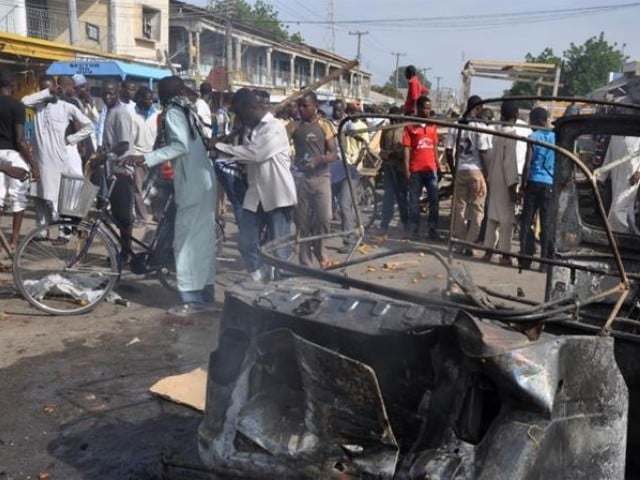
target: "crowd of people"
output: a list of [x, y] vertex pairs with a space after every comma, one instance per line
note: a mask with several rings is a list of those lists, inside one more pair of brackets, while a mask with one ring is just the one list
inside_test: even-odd
[[[358, 182], [363, 154], [381, 158], [384, 193], [376, 238], [385, 241], [396, 209], [404, 238], [421, 240], [422, 202], [427, 192], [426, 239], [440, 242], [439, 182], [444, 167], [451, 170], [454, 188], [451, 216], [451, 236], [458, 241], [455, 253], [471, 256], [481, 244], [488, 262], [500, 251], [500, 263], [512, 266], [512, 240], [515, 226], [520, 229], [520, 268], [531, 268], [537, 216], [542, 257], [550, 255], [548, 216], [553, 183], [554, 151], [539, 144], [529, 144], [501, 134], [519, 136], [554, 144], [546, 110], [537, 106], [530, 111], [528, 125], [520, 117], [518, 107], [512, 100], [501, 103], [499, 122], [491, 122], [491, 112], [476, 95], [468, 99], [466, 112], [449, 131], [444, 143], [440, 140], [427, 89], [421, 85], [414, 67], [407, 67], [406, 76], [410, 86], [404, 107], [390, 107], [391, 120], [380, 118], [357, 119], [362, 106], [336, 99], [330, 116], [321, 109], [314, 91], [307, 91], [279, 112], [271, 112], [268, 92], [243, 88], [228, 96], [223, 95], [214, 109], [210, 84], [204, 82], [197, 93], [174, 75], [158, 82], [159, 106], [151, 89], [130, 82], [104, 81], [101, 86], [102, 108], [96, 108], [83, 75], [41, 78], [40, 90], [18, 101], [12, 97], [12, 80], [5, 74], [0, 75], [0, 206], [14, 216], [11, 245], [17, 246], [29, 186], [28, 173], [36, 184], [36, 223], [45, 225], [58, 217], [58, 196], [61, 174], [86, 175], [104, 190], [106, 181], [99, 168], [89, 168], [98, 149], [126, 142], [129, 146], [115, 172], [118, 180], [110, 195], [111, 212], [120, 231], [122, 260], [125, 265], [133, 253], [131, 238], [134, 224], [153, 220], [143, 194], [143, 184], [151, 168], [171, 168], [177, 209], [174, 244], [178, 288], [182, 302], [171, 311], [180, 316], [213, 309], [215, 270], [215, 216], [223, 213], [227, 199], [239, 228], [238, 247], [248, 274], [255, 281], [269, 281], [285, 273], [264, 265], [259, 245], [291, 235], [294, 228], [300, 238], [297, 254], [301, 266], [325, 268], [334, 264], [326, 245], [335, 211], [343, 233], [341, 253], [350, 251], [357, 239], [356, 215], [347, 179]], [[25, 107], [34, 111], [34, 132], [30, 146], [24, 138]], [[290, 261], [295, 253], [283, 245], [274, 251], [277, 258]], [[440, 162], [438, 146], [444, 146], [444, 164]], [[522, 212], [517, 226], [516, 207], [521, 202]], [[62, 231], [57, 241], [65, 241]]]

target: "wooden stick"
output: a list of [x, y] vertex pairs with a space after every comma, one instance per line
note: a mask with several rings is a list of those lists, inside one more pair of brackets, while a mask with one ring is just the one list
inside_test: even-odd
[[335, 79], [340, 77], [343, 73], [350, 70], [358, 65], [358, 59], [349, 62], [340, 68], [335, 70], [329, 74], [301, 90], [293, 93], [283, 100], [271, 108], [271, 112], [275, 112], [282, 108], [289, 103], [295, 101], [310, 92]]

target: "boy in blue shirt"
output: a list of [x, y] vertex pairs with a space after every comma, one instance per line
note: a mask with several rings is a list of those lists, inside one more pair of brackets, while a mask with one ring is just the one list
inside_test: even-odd
[[[552, 194], [555, 157], [555, 152], [550, 149], [529, 143], [520, 189], [524, 197], [521, 221], [520, 248], [521, 254], [532, 256], [535, 252], [534, 219], [537, 212], [539, 216], [541, 229], [540, 241], [541, 245], [541, 258], [547, 258], [550, 250], [549, 225], [549, 216]], [[549, 143], [555, 143], [555, 132], [546, 130], [549, 115], [542, 106], [531, 109], [529, 122], [534, 130], [528, 138]], [[530, 269], [532, 260], [527, 259], [519, 259], [519, 265], [521, 269]], [[545, 271], [546, 265], [540, 264], [540, 270]]]

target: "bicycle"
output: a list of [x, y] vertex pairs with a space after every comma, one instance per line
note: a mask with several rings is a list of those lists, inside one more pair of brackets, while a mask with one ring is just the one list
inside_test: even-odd
[[[367, 230], [372, 227], [375, 221], [380, 216], [380, 200], [376, 192], [376, 178], [382, 163], [380, 158], [368, 148], [368, 145], [364, 145], [361, 149], [357, 159], [353, 167], [357, 169], [359, 174], [358, 180], [353, 184], [354, 190], [356, 207], [359, 211], [363, 228]], [[332, 193], [333, 201], [333, 218], [339, 218], [340, 214], [340, 204]]]
[[[109, 185], [105, 195], [99, 195], [96, 187], [82, 177], [68, 177], [63, 175], [59, 207], [62, 219], [35, 228], [20, 243], [13, 257], [13, 275], [15, 284], [22, 295], [31, 305], [40, 310], [53, 315], [68, 315], [85, 313], [96, 307], [115, 287], [122, 273], [120, 237], [109, 209], [109, 197], [118, 179], [113, 172], [112, 165], [129, 147], [120, 145], [102, 156]], [[134, 236], [133, 243], [142, 250], [134, 254], [131, 264], [132, 273], [143, 274], [156, 274], [163, 285], [172, 290], [177, 290], [175, 282], [175, 267], [172, 244], [175, 208], [172, 195], [166, 202], [162, 217], [149, 244]], [[216, 228], [216, 245], [224, 243], [224, 230], [218, 222]], [[97, 197], [97, 207], [87, 218], [92, 201]], [[76, 194], [64, 199], [65, 188], [72, 190]]]

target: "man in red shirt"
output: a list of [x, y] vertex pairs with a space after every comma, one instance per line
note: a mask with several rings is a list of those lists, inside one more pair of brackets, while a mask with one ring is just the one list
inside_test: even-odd
[[419, 97], [428, 95], [428, 89], [422, 85], [418, 76], [415, 66], [410, 65], [405, 68], [405, 77], [407, 80], [408, 86], [407, 95], [404, 107], [404, 114], [412, 116], [416, 115], [417, 106], [416, 104]]
[[[428, 235], [431, 240], [440, 240], [437, 230], [439, 219], [437, 161], [437, 152], [438, 138], [436, 126], [427, 124], [414, 124], [406, 127], [403, 139], [405, 165], [409, 183], [409, 196], [407, 230], [416, 241], [419, 235], [420, 197], [423, 187], [427, 188], [429, 203], [428, 228]], [[418, 117], [428, 118], [431, 110], [431, 103], [429, 98], [421, 95], [416, 102]]]

